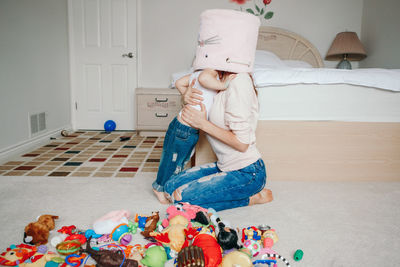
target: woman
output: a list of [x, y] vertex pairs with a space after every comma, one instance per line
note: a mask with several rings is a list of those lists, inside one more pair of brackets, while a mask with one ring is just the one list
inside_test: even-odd
[[185, 102], [190, 104], [200, 103], [203, 109], [199, 111], [186, 104], [181, 116], [188, 124], [205, 132], [212, 147], [218, 158], [218, 162], [192, 168], [170, 178], [164, 187], [166, 198], [174, 202], [182, 201], [208, 208], [213, 208], [218, 211], [232, 208], [269, 202], [273, 200], [271, 190], [265, 189], [266, 177], [265, 165], [255, 145], [255, 133], [258, 115], [258, 105], [257, 96], [250, 75], [246, 73], [240, 73], [231, 82], [227, 90], [217, 93], [207, 121], [204, 105], [199, 101], [202, 98], [194, 94], [200, 94], [198, 90], [189, 87], [184, 97]]

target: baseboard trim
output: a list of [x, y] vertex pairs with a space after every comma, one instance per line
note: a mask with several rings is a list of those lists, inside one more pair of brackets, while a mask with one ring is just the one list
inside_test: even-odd
[[18, 143], [0, 150], [0, 163], [6, 162], [8, 158], [11, 158], [17, 156], [22, 153], [27, 152], [35, 147], [39, 146], [48, 142], [50, 137], [55, 137], [60, 136], [60, 132], [63, 130], [68, 130], [72, 129], [72, 125], [65, 125], [65, 126], [49, 131], [39, 135], [32, 138]]

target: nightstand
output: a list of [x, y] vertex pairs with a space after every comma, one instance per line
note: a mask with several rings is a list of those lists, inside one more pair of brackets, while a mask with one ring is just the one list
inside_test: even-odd
[[181, 95], [177, 89], [161, 88], [136, 88], [136, 94], [137, 122], [136, 129], [140, 135], [151, 136], [163, 136], [173, 118], [178, 114], [182, 107], [181, 100]]

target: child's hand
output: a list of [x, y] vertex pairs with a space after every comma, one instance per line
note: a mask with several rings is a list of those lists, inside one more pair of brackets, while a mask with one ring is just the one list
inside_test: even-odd
[[194, 78], [192, 82], [189, 86], [183, 95], [183, 102], [186, 106], [186, 104], [194, 105], [198, 105], [203, 101], [203, 97], [201, 97], [202, 91], [199, 90], [194, 88], [193, 87], [195, 83], [195, 79]]

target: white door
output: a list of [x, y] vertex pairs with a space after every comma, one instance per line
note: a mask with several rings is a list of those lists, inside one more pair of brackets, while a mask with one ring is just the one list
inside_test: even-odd
[[136, 0], [69, 0], [70, 33], [73, 104], [75, 111], [73, 115], [74, 129], [90, 129], [97, 130], [104, 129], [104, 121], [113, 120], [116, 124], [116, 130], [133, 130], [135, 126], [134, 93], [137, 83], [136, 22]]

